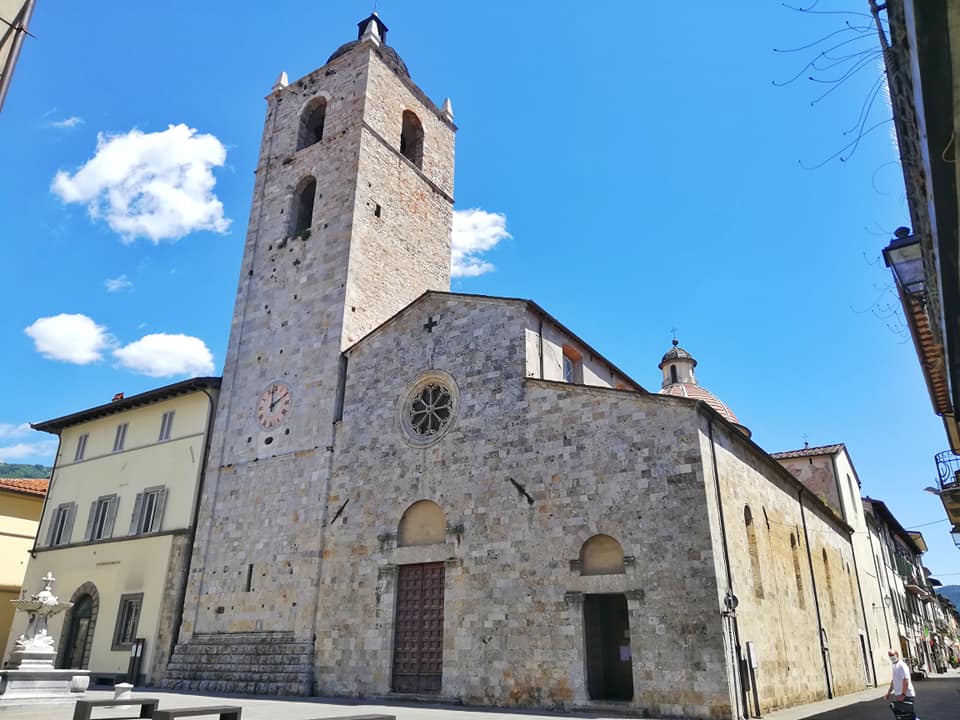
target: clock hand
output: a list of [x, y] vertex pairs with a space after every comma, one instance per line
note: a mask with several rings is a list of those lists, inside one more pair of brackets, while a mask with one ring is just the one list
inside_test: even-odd
[[271, 401], [270, 407], [270, 411], [273, 411], [276, 405], [280, 402], [289, 394], [285, 392]]

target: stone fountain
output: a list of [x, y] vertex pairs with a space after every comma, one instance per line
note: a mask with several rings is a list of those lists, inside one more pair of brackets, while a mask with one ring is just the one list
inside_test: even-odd
[[52, 593], [52, 585], [55, 579], [49, 571], [42, 579], [44, 586], [42, 590], [28, 599], [23, 598], [11, 601], [17, 609], [28, 613], [29, 619], [26, 632], [18, 638], [10, 660], [10, 669], [0, 670], [0, 706], [8, 703], [35, 700], [49, 701], [58, 698], [69, 700], [76, 698], [85, 689], [89, 676], [89, 670], [53, 668], [56, 655], [53, 638], [49, 635], [47, 624], [50, 617], [71, 607], [74, 603], [61, 601]]

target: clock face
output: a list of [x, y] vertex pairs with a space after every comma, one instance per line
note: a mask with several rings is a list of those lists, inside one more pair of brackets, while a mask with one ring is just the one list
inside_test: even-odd
[[257, 419], [264, 428], [268, 429], [278, 426], [284, 419], [289, 411], [291, 400], [290, 388], [282, 383], [273, 383], [262, 392], [257, 403]]

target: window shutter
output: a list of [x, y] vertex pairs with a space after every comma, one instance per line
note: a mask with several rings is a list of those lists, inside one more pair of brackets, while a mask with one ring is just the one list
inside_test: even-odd
[[108, 501], [106, 515], [104, 526], [104, 538], [108, 538], [113, 537], [114, 526], [115, 522], [118, 500], [117, 495], [112, 495]]
[[90, 507], [86, 529], [84, 536], [84, 541], [90, 541], [91, 539], [94, 528], [94, 523], [98, 501], [94, 500], [90, 503]]
[[61, 541], [62, 544], [67, 544], [71, 542], [74, 523], [77, 511], [77, 504], [74, 502], [70, 502], [67, 507], [67, 513], [64, 525]]
[[59, 508], [55, 508], [53, 513], [51, 518], [50, 518], [47, 530], [45, 546], [51, 546], [53, 542], [53, 537], [55, 528], [57, 523], [57, 519], [58, 513]]
[[150, 532], [156, 532], [161, 531], [167, 491], [166, 487], [163, 487], [158, 490], [157, 494], [156, 505], [151, 526], [149, 529]]
[[136, 496], [128, 535], [137, 535], [139, 532], [140, 516], [143, 500], [143, 493], [138, 493]]

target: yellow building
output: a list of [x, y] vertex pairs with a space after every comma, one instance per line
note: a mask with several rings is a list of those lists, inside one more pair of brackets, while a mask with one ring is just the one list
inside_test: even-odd
[[48, 484], [48, 479], [0, 478], [0, 641], [6, 643], [14, 618], [14, 610], [9, 601], [19, 597], [30, 551], [35, 537]]
[[[48, 570], [56, 577], [54, 593], [75, 605], [49, 622], [58, 651], [57, 667], [88, 668], [95, 682], [110, 682], [126, 676], [136, 639], [144, 640], [136, 684], [149, 683], [156, 668], [163, 668], [177, 632], [185, 580], [194, 537], [195, 513], [220, 378], [195, 378], [126, 398], [120, 395], [107, 404], [33, 425], [35, 429], [59, 435], [60, 441], [44, 512], [23, 584], [33, 588]], [[8, 639], [4, 658], [10, 657], [13, 642]]]

